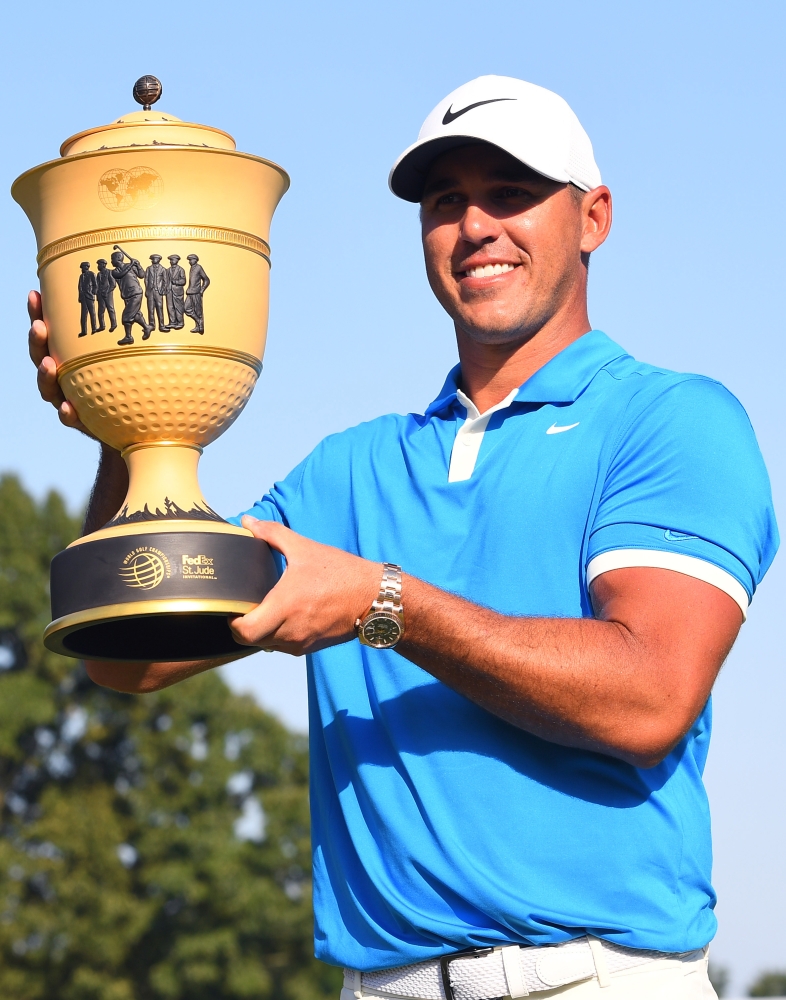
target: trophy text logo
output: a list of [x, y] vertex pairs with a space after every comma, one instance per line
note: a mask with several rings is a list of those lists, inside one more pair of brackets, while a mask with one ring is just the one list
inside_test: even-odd
[[194, 556], [183, 554], [181, 572], [184, 579], [193, 579], [216, 580], [214, 564], [214, 558], [201, 554]]

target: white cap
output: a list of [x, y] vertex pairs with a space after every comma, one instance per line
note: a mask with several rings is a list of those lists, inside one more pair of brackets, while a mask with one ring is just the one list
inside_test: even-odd
[[436, 157], [452, 148], [483, 142], [499, 147], [538, 173], [561, 183], [571, 183], [583, 190], [591, 190], [601, 184], [600, 172], [595, 162], [591, 142], [575, 114], [564, 99], [549, 90], [515, 78], [489, 75], [472, 80], [452, 92], [434, 108], [421, 127], [417, 141], [398, 158], [389, 175], [389, 185], [394, 194], [408, 201], [417, 202], [421, 199], [424, 181], [430, 165]]

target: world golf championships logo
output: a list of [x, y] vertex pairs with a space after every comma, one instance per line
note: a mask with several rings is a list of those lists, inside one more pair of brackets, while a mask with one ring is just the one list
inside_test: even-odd
[[147, 546], [141, 546], [134, 549], [126, 555], [121, 564], [119, 575], [127, 586], [134, 589], [151, 590], [159, 586], [163, 580], [171, 576], [171, 568], [168, 558], [161, 550]]

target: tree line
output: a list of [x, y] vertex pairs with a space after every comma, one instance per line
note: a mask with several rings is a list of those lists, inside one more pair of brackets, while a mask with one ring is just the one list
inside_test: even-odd
[[170, 689], [146, 696], [127, 696], [93, 685], [79, 662], [48, 652], [40, 641], [49, 614], [48, 569], [51, 558], [79, 534], [79, 524], [56, 492], [37, 502], [13, 475], [0, 478], [0, 793], [2, 800], [0, 851], [0, 995], [18, 1000], [305, 1000], [336, 999], [342, 985], [340, 972], [313, 959], [306, 738], [292, 733], [248, 698], [233, 694], [213, 671]]

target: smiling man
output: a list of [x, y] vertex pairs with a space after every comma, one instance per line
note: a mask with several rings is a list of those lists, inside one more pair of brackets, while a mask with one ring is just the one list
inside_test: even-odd
[[[706, 948], [715, 931], [708, 808], [701, 777], [710, 736], [710, 690], [778, 544], [768, 480], [752, 429], [740, 404], [717, 382], [641, 364], [589, 323], [586, 296], [589, 257], [610, 233], [612, 197], [600, 178], [589, 139], [565, 101], [547, 90], [507, 77], [482, 77], [458, 89], [439, 104], [390, 174], [392, 192], [421, 206], [423, 247], [430, 287], [454, 322], [460, 361], [423, 415], [389, 415], [329, 438], [244, 515], [243, 523], [283, 555], [288, 570], [260, 607], [232, 624], [241, 643], [308, 655], [317, 956], [346, 968], [342, 999], [487, 1000], [503, 997], [705, 998], [715, 996], [706, 974]], [[153, 691], [217, 664], [206, 660], [192, 663], [87, 664], [95, 681], [134, 692]], [[125, 492], [125, 468], [117, 453], [104, 449], [86, 529], [111, 517]], [[35, 295], [30, 343], [42, 393], [72, 426], [77, 417], [58, 389]]]

